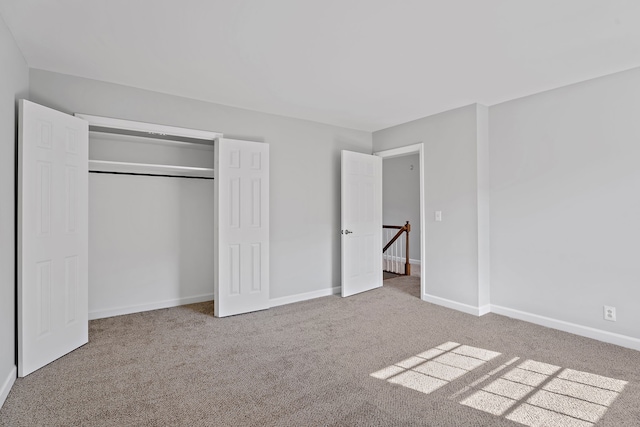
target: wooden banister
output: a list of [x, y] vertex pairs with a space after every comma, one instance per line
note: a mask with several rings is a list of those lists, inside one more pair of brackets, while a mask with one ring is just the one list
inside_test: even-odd
[[406, 233], [405, 250], [405, 275], [409, 275], [411, 274], [409, 258], [409, 233], [411, 230], [411, 226], [408, 220], [404, 226], [389, 225], [383, 225], [383, 229], [397, 229], [398, 231], [390, 241], [384, 246], [383, 251], [383, 255], [398, 239], [404, 233]]

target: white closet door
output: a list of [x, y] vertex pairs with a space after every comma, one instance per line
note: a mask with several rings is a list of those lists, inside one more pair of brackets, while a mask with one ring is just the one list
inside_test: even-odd
[[341, 268], [342, 278], [341, 295], [345, 297], [382, 286], [383, 257], [382, 252], [382, 159], [376, 156], [342, 150], [341, 200], [342, 246], [342, 261]]
[[216, 256], [214, 294], [214, 313], [217, 318], [269, 308], [269, 144], [221, 138], [215, 141], [215, 172], [216, 206], [215, 210], [216, 238]]
[[19, 116], [18, 231], [18, 374], [23, 377], [88, 342], [88, 125], [86, 121], [21, 99]]

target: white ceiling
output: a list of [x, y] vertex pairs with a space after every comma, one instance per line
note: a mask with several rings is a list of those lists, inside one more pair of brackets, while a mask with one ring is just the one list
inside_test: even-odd
[[377, 130], [475, 102], [490, 105], [545, 90], [640, 66], [640, 0], [203, 0], [0, 0], [0, 13], [13, 34], [30, 67], [101, 80], [218, 103], [370, 131]]

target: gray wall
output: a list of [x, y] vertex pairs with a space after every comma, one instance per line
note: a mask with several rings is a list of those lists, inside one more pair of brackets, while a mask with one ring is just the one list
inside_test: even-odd
[[[491, 304], [633, 337], [640, 337], [640, 68], [624, 72], [490, 107], [491, 218]], [[617, 323], [602, 320], [604, 304], [617, 307]]]
[[0, 17], [0, 210], [0, 406], [4, 401], [5, 395], [8, 391], [8, 385], [15, 377], [15, 287], [15, 164], [16, 130], [16, 99], [27, 97], [28, 91], [28, 67], [4, 22]]
[[340, 149], [371, 153], [371, 134], [307, 121], [266, 114], [112, 84], [39, 70], [30, 69], [30, 100], [69, 113], [76, 112], [222, 132], [228, 137], [266, 142], [270, 143], [271, 193], [270, 203], [271, 251], [271, 299], [309, 292], [327, 290], [340, 284], [340, 228], [339, 215]]
[[410, 239], [410, 259], [420, 261], [420, 166], [418, 154], [392, 158], [383, 159], [383, 223], [390, 225], [404, 225], [405, 221], [410, 221], [411, 226]]
[[[474, 104], [379, 131], [373, 134], [374, 152], [424, 142], [424, 171], [426, 227], [426, 251], [423, 257], [425, 264], [426, 291], [428, 295], [473, 308], [479, 308], [479, 278], [478, 167], [478, 150], [484, 148], [478, 145], [478, 106]], [[443, 222], [434, 222], [434, 211], [442, 211]], [[479, 173], [489, 173], [483, 169]]]

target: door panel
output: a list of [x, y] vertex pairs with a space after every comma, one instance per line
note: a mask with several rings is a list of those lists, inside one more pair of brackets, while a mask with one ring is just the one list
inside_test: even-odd
[[80, 346], [88, 341], [88, 125], [85, 121], [22, 99], [19, 113], [18, 184], [18, 375], [23, 377]]
[[269, 144], [220, 138], [216, 142], [215, 162], [216, 214], [215, 220], [217, 233], [216, 246], [216, 260], [214, 292], [214, 315], [221, 317], [265, 309], [269, 306]]
[[342, 150], [341, 206], [342, 228], [342, 296], [344, 297], [382, 286], [382, 159], [376, 156]]

